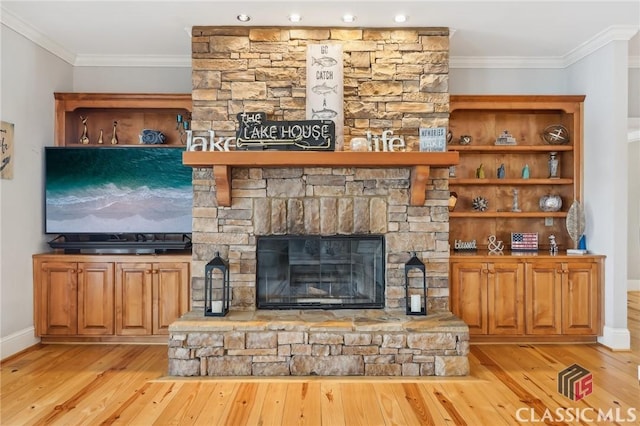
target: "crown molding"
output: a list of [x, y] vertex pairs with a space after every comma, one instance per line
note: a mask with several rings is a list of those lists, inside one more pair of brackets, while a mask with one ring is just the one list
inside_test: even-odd
[[[566, 68], [613, 41], [628, 41], [638, 32], [638, 28], [633, 26], [612, 26], [603, 31], [571, 51], [563, 57], [460, 57], [451, 56], [450, 60], [450, 68], [561, 68]], [[629, 68], [635, 68], [640, 67], [640, 57], [636, 56], [629, 57]]]
[[62, 46], [45, 36], [36, 28], [28, 24], [4, 8], [0, 6], [0, 22], [26, 38], [69, 64], [74, 65], [76, 57], [75, 54], [67, 50]]
[[611, 26], [576, 48], [571, 51], [564, 57], [565, 63], [565, 68], [575, 63], [611, 42], [616, 41], [629, 41], [638, 31], [638, 26]]
[[156, 56], [124, 55], [78, 55], [73, 65], [79, 67], [163, 67], [190, 68], [192, 65], [192, 59], [190, 55], [160, 55]]

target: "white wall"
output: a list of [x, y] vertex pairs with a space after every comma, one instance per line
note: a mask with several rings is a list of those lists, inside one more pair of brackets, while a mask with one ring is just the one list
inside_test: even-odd
[[613, 41], [568, 68], [568, 89], [586, 94], [584, 120], [584, 195], [587, 224], [586, 232], [588, 248], [593, 252], [606, 255], [605, 266], [604, 313], [605, 324], [603, 336], [598, 340], [607, 346], [617, 349], [628, 349], [630, 344], [630, 336], [627, 327], [627, 277], [628, 175], [628, 145], [627, 129], [628, 107], [628, 42]]
[[564, 70], [560, 69], [485, 69], [451, 68], [449, 74], [449, 90], [451, 94], [571, 94], [566, 92]]
[[33, 284], [31, 260], [32, 254], [47, 250], [43, 227], [43, 146], [53, 145], [54, 113], [54, 91], [68, 91], [72, 86], [72, 67], [5, 26], [1, 24], [1, 86], [0, 111], [1, 119], [14, 124], [14, 178], [0, 181], [0, 358], [4, 358], [37, 342], [33, 326]]
[[629, 87], [628, 91], [629, 97], [629, 108], [628, 117], [640, 117], [640, 68], [629, 68]]

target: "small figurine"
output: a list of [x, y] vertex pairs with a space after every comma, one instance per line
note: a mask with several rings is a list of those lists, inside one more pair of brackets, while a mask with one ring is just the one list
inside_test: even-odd
[[555, 235], [554, 236], [553, 234], [549, 236], [550, 249], [550, 254], [553, 255], [557, 255], [559, 250], [556, 242]]
[[111, 140], [111, 144], [116, 145], [114, 144], [118, 144], [117, 134], [116, 133], [117, 121], [114, 121], [113, 124], [113, 132]]
[[503, 133], [496, 138], [495, 145], [516, 145], [517, 143], [516, 139], [507, 131], [509, 130], [504, 130]]
[[100, 129], [99, 137], [97, 142], [98, 144], [102, 144], [104, 143], [103, 136], [103, 129]]
[[497, 170], [497, 178], [500, 179], [504, 179], [505, 177], [505, 167], [503, 162]]
[[549, 178], [554, 179], [559, 178], [558, 171], [558, 166], [559, 162], [557, 156], [557, 152], [551, 152], [549, 153], [550, 157], [548, 161], [549, 174]]
[[449, 167], [449, 177], [452, 178], [456, 178], [456, 167], [457, 166], [453, 165]]
[[474, 210], [483, 212], [487, 210], [488, 208], [488, 200], [481, 196], [477, 196], [479, 197], [475, 197], [472, 201], [472, 207]]
[[482, 162], [479, 167], [476, 170], [476, 177], [482, 179], [486, 178], [485, 177], [485, 174]]
[[513, 201], [512, 212], [520, 212], [521, 210], [519, 209], [518, 202], [519, 204], [518, 197], [518, 191], [517, 189], [513, 189]]
[[83, 117], [81, 116], [80, 118], [83, 125], [83, 130], [82, 134], [80, 138], [80, 143], [85, 144], [89, 144], [88, 132], [87, 125], [87, 118], [89, 117]]
[[469, 145], [472, 141], [472, 137], [469, 135], [461, 135], [459, 139], [459, 144], [462, 145]]
[[522, 178], [525, 179], [529, 179], [530, 175], [529, 167], [526, 163], [522, 170]]

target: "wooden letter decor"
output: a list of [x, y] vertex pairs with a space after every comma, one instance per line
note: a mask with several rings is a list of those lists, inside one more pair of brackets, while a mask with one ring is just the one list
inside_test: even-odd
[[333, 151], [335, 147], [335, 123], [330, 120], [277, 121], [267, 121], [265, 112], [246, 113], [238, 113], [239, 127], [236, 138], [236, 148], [242, 150], [264, 150], [268, 149], [306, 151]]

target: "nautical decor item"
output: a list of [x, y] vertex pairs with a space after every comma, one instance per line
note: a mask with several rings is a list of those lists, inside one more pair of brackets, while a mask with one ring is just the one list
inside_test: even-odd
[[538, 233], [524, 233], [516, 232], [511, 234], [511, 251], [522, 252], [533, 252], [538, 251]]
[[554, 145], [566, 144], [570, 142], [569, 132], [567, 128], [560, 124], [553, 124], [545, 128], [542, 133], [542, 138], [545, 142], [549, 144]]
[[186, 116], [186, 117], [181, 114], [176, 114], [176, 130], [178, 131], [180, 140], [183, 145], [187, 142], [189, 136], [191, 135], [190, 130], [190, 116]]
[[521, 210], [519, 208], [519, 202], [518, 193], [518, 189], [513, 189], [513, 202], [511, 211], [514, 212], [521, 212]]
[[583, 207], [579, 201], [574, 200], [568, 211], [566, 219], [566, 225], [567, 231], [574, 244], [574, 248], [567, 250], [567, 254], [582, 254], [586, 253], [586, 250], [581, 250], [578, 245], [584, 233], [586, 220], [585, 219], [585, 215]]
[[474, 210], [483, 212], [487, 210], [488, 208], [488, 203], [487, 199], [481, 196], [477, 196], [479, 197], [475, 197], [472, 201], [472, 206]]
[[229, 269], [228, 262], [220, 257], [219, 252], [215, 252], [215, 256], [205, 267], [205, 305], [204, 316], [224, 316], [228, 313], [230, 301], [230, 292]]
[[522, 170], [522, 178], [525, 179], [529, 179], [530, 175], [530, 172], [528, 164], [525, 164], [525, 165]]
[[254, 149], [262, 150], [266, 149], [308, 151], [312, 150], [319, 151], [333, 151], [335, 147], [335, 123], [330, 120], [279, 121], [268, 121], [264, 112], [249, 113], [243, 112], [237, 115], [239, 126], [236, 136], [236, 145], [237, 149], [245, 150]]
[[541, 211], [548, 212], [556, 212], [561, 210], [562, 206], [562, 200], [560, 196], [556, 194], [547, 194], [540, 197], [539, 202], [539, 206]]
[[117, 125], [117, 121], [114, 121], [113, 124], [113, 131], [111, 140], [111, 144], [113, 145], [118, 144], [118, 140], [116, 130]]
[[489, 254], [503, 254], [504, 245], [502, 241], [497, 241], [497, 237], [494, 235], [490, 235], [488, 238], [488, 244]]
[[485, 174], [483, 164], [481, 163], [479, 167], [476, 170], [476, 178], [484, 179], [485, 178]]
[[84, 117], [80, 116], [81, 121], [83, 126], [83, 130], [81, 136], [79, 140], [81, 144], [89, 144], [89, 139], [88, 135], [87, 122], [88, 117]]
[[550, 247], [549, 249], [550, 255], [557, 255], [559, 250], [556, 240], [555, 234], [554, 236], [553, 234], [548, 237], [549, 239], [549, 243]]
[[461, 135], [459, 139], [459, 144], [462, 145], [469, 145], [472, 141], [472, 137], [469, 135]]
[[500, 179], [504, 179], [505, 177], [505, 166], [503, 162], [497, 170], [497, 178]]
[[102, 144], [104, 143], [103, 136], [103, 129], [100, 129], [99, 137], [97, 142], [98, 144]]
[[495, 141], [495, 145], [517, 145], [517, 141], [516, 140], [508, 131], [509, 130], [504, 130], [502, 134], [497, 137]]
[[157, 130], [147, 129], [143, 129], [140, 135], [139, 134], [140, 143], [145, 144], [162, 144], [166, 142], [166, 137], [161, 131]]
[[[426, 278], [426, 270], [425, 265], [421, 260], [417, 258], [416, 253], [412, 251], [410, 260], [405, 265], [405, 289], [406, 311], [406, 315], [427, 315], [426, 299], [427, 295]], [[418, 270], [417, 274], [414, 270]]]
[[551, 179], [555, 179], [559, 178], [558, 168], [559, 162], [558, 158], [557, 157], [558, 152], [551, 152], [549, 153], [550, 157], [548, 161], [549, 175], [550, 180]]

